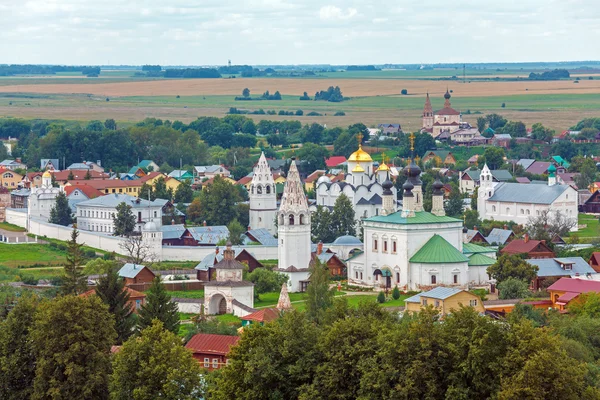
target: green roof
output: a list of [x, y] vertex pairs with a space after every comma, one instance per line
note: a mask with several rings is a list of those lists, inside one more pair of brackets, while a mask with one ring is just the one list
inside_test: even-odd
[[469, 258], [468, 265], [471, 266], [488, 266], [493, 265], [496, 261], [496, 260], [492, 258], [482, 254], [474, 253], [476, 254], [472, 254]]
[[462, 220], [446, 216], [437, 216], [431, 213], [423, 211], [421, 212], [415, 212], [415, 217], [403, 217], [401, 211], [399, 211], [385, 216], [381, 215], [365, 219], [365, 221], [374, 222], [381, 222], [385, 223], [406, 225], [413, 224], [421, 224], [444, 223], [454, 223], [458, 222], [462, 223]]
[[143, 168], [147, 168], [150, 164], [154, 162], [151, 160], [142, 160], [138, 165], [138, 167]]
[[465, 254], [480, 253], [489, 253], [494, 252], [494, 249], [489, 248], [477, 245], [470, 243], [464, 243], [463, 246], [463, 253]]
[[428, 264], [439, 263], [459, 263], [468, 262], [469, 259], [442, 237], [437, 234], [435, 234], [420, 250], [411, 257], [410, 262], [415, 263], [424, 263]]

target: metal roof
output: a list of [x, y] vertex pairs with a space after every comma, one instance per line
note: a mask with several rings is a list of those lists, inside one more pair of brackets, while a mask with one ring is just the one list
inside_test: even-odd
[[258, 229], [252, 229], [247, 231], [244, 237], [245, 245], [253, 241], [246, 235], [249, 235], [262, 245], [273, 246], [277, 246], [278, 243], [276, 238], [265, 228], [260, 228]]
[[419, 212], [415, 212], [415, 217], [403, 217], [401, 211], [399, 211], [385, 216], [381, 215], [365, 219], [364, 221], [371, 222], [381, 222], [385, 223], [406, 225], [415, 224], [425, 224], [448, 223], [462, 223], [462, 220], [446, 216], [437, 216], [428, 212], [423, 211]]
[[469, 258], [468, 265], [471, 266], [488, 266], [492, 265], [496, 263], [496, 259], [490, 257], [480, 253], [473, 253]]
[[513, 231], [511, 230], [502, 229], [498, 228], [494, 228], [486, 238], [486, 241], [490, 244], [495, 243], [501, 245], [505, 244], [506, 242], [510, 237], [513, 233]]
[[197, 241], [201, 244], [211, 245], [215, 245], [222, 240], [226, 240], [229, 236], [229, 229], [225, 226], [202, 226], [198, 227], [188, 227], [188, 230]]
[[425, 245], [424, 245], [408, 260], [412, 263], [426, 263], [430, 264], [437, 263], [461, 263], [468, 262], [468, 258], [456, 248], [449, 243], [448, 241], [438, 234], [434, 234]]
[[[593, 268], [581, 257], [569, 257], [567, 258], [556, 258], [534, 259], [526, 259], [527, 262], [538, 267], [539, 269], [537, 273], [538, 277], [557, 276], [584, 276], [588, 274], [596, 274]], [[566, 264], [571, 264], [571, 269], [567, 270], [560, 266]]]
[[336, 245], [362, 245], [363, 243], [357, 237], [350, 235], [346, 235], [338, 237], [334, 240], [333, 244]]
[[179, 224], [175, 225], [162, 225], [161, 230], [163, 235], [163, 239], [178, 239], [182, 236], [186, 229], [184, 225], [182, 224]]
[[493, 196], [488, 201], [494, 202], [493, 201], [517, 203], [551, 204], [563, 193], [571, 187], [567, 185], [555, 185], [551, 186], [545, 185], [535, 185], [535, 186], [516, 183], [501, 182], [495, 187]]
[[[202, 259], [200, 263], [196, 265], [195, 270], [201, 270], [205, 271], [212, 267], [223, 259], [223, 254], [221, 253], [218, 254], [214, 253], [210, 253]], [[234, 248], [234, 258], [237, 258], [238, 256], [244, 249], [238, 248]]]
[[77, 207], [107, 207], [114, 208], [121, 203], [124, 202], [133, 208], [137, 208], [160, 207], [160, 205], [150, 201], [138, 198], [124, 194], [108, 194], [93, 199], [84, 201], [79, 203]]
[[462, 289], [446, 287], [437, 287], [433, 289], [426, 292], [423, 292], [413, 296], [405, 300], [405, 302], [420, 303], [421, 297], [432, 298], [442, 300], [444, 300], [457, 294], [463, 291]]
[[129, 278], [135, 278], [139, 272], [145, 268], [147, 268], [145, 266], [136, 264], [128, 263], [127, 263], [119, 270], [118, 274], [120, 277]]
[[548, 290], [560, 291], [577, 293], [596, 292], [600, 292], [600, 282], [596, 281], [591, 281], [586, 279], [580, 278], [565, 278], [560, 279], [550, 286]]
[[496, 251], [492, 248], [485, 247], [469, 243], [464, 243], [463, 246], [463, 254], [482, 253], [491, 253]]

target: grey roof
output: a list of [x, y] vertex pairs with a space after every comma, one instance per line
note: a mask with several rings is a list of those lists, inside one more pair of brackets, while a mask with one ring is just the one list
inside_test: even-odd
[[505, 244], [506, 242], [513, 233], [512, 230], [501, 229], [499, 228], [494, 228], [486, 238], [486, 241], [491, 244], [494, 243], [501, 245]]
[[281, 168], [286, 164], [287, 160], [283, 159], [279, 159], [275, 160], [267, 160], [267, 162], [270, 168], [274, 170], [280, 169]]
[[30, 195], [31, 191], [30, 189], [16, 189], [18, 190], [13, 190], [10, 192], [11, 196], [21, 196], [26, 197]]
[[87, 170], [91, 169], [90, 166], [84, 163], [73, 163], [67, 167], [67, 170]]
[[219, 241], [229, 238], [229, 229], [225, 226], [201, 226], [199, 227], [188, 227], [189, 232], [191, 233], [195, 240], [199, 241], [199, 244], [210, 245], [216, 245]]
[[118, 274], [120, 277], [129, 278], [135, 278], [140, 271], [145, 268], [145, 266], [136, 264], [128, 263], [127, 263], [119, 270]]
[[172, 172], [167, 175], [170, 177], [175, 178], [179, 178], [186, 174], [190, 174], [189, 171], [185, 170], [173, 170]]
[[248, 235], [252, 236], [256, 241], [262, 245], [273, 246], [277, 246], [278, 243], [276, 238], [265, 228], [261, 228], [257, 229], [252, 229], [248, 231], [244, 234], [244, 238], [245, 244], [252, 242]]
[[[538, 274], [537, 272], [538, 277], [559, 276], [583, 276], [589, 274], [596, 274], [593, 268], [581, 257], [570, 257], [566, 258], [556, 258], [534, 259], [527, 259], [526, 261], [531, 264], [539, 267]], [[561, 267], [561, 264], [568, 264], [568, 263], [572, 264], [572, 270], [566, 270]]]
[[510, 134], [494, 134], [493, 139], [508, 139], [510, 140], [512, 138]]
[[420, 293], [411, 297], [406, 299], [405, 302], [414, 303], [420, 303], [422, 297], [433, 298], [443, 300], [463, 291], [461, 289], [446, 287], [437, 287], [429, 291]]
[[[501, 182], [503, 181], [507, 181], [512, 179], [512, 174], [507, 170], [492, 170], [490, 171], [492, 175], [496, 180]], [[478, 170], [471, 170], [465, 171], [470, 178], [475, 181], [479, 181], [480, 179], [481, 169], [476, 169]]]
[[46, 169], [48, 163], [51, 163], [52, 165], [55, 169], [59, 169], [59, 160], [57, 159], [41, 159], [40, 161], [40, 165], [42, 170]]
[[217, 171], [221, 168], [225, 170], [227, 170], [226, 168], [220, 165], [210, 165], [206, 166], [195, 166], [194, 169], [195, 169], [197, 173], [213, 173]]
[[476, 235], [476, 234], [480, 232], [478, 230], [468, 229], [465, 235], [466, 237], [466, 242], [470, 242]]
[[338, 237], [334, 240], [333, 244], [336, 245], [362, 245], [363, 243], [357, 237], [350, 235], [346, 235]]
[[[204, 271], [208, 270], [208, 268], [212, 267], [223, 259], [223, 254], [221, 253], [218, 254], [214, 253], [210, 253], [202, 259], [200, 263], [196, 265], [195, 270], [200, 270]], [[235, 253], [234, 257], [238, 257], [238, 256], [244, 249], [238, 248], [234, 248]]]
[[521, 165], [526, 171], [536, 160], [534, 159], [520, 159], [517, 163], [517, 165]]
[[319, 261], [322, 263], [327, 263], [331, 258], [335, 256], [335, 254], [331, 253], [324, 252], [315, 256], [319, 259]]
[[545, 185], [525, 185], [516, 183], [500, 182], [495, 188], [494, 195], [488, 200], [491, 201], [540, 204], [551, 204], [563, 193], [571, 187], [567, 185], [555, 185], [551, 186]]
[[161, 207], [160, 205], [150, 201], [123, 194], [108, 194], [93, 199], [84, 201], [79, 203], [78, 206], [93, 207], [107, 207], [114, 208], [118, 205], [123, 202], [135, 209], [136, 208]]
[[184, 225], [182, 224], [179, 224], [175, 225], [162, 225], [161, 230], [163, 235], [163, 239], [178, 239], [182, 236], [186, 229]]

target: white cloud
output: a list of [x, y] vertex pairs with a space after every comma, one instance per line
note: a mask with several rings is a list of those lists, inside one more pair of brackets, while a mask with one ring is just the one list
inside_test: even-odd
[[319, 16], [321, 20], [343, 20], [352, 18], [357, 15], [357, 10], [354, 8], [347, 8], [344, 12], [341, 8], [331, 5], [321, 7], [319, 12]]

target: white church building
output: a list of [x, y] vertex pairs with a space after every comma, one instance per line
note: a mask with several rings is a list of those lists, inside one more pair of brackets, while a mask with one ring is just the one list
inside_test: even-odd
[[[347, 162], [348, 172], [343, 181], [331, 182], [327, 176], [323, 176], [318, 179], [316, 186], [316, 202], [311, 211], [316, 211], [316, 206], [333, 207], [338, 197], [343, 193], [349, 198], [353, 206], [355, 214], [355, 218], [358, 222], [363, 218], [375, 216], [380, 214], [382, 209], [382, 203], [383, 189], [382, 184], [388, 175], [390, 168], [384, 161], [377, 169], [374, 168], [373, 161], [370, 155], [362, 149], [362, 145], [360, 143], [358, 150], [350, 155]], [[391, 188], [395, 206], [397, 198], [397, 194], [395, 188]]]
[[250, 185], [249, 196], [250, 208], [249, 221], [251, 229], [266, 229], [273, 235], [277, 233], [275, 221], [277, 210], [276, 188], [272, 173], [263, 152], [254, 168], [252, 180]]
[[41, 218], [47, 222], [50, 216], [50, 212], [56, 202], [56, 198], [62, 190], [52, 186], [52, 176], [48, 170], [42, 176], [42, 185], [38, 188], [33, 187], [28, 198], [28, 206], [27, 210], [28, 216], [28, 220], [32, 217]]
[[496, 261], [488, 255], [463, 251], [463, 220], [446, 216], [443, 205], [443, 185], [438, 179], [433, 184], [432, 212], [426, 212], [423, 208], [422, 184], [419, 178], [422, 170], [412, 161], [405, 171], [408, 179], [404, 185], [403, 206], [402, 211], [396, 211], [393, 205], [393, 195], [391, 190], [384, 194], [384, 208], [381, 215], [368, 218], [363, 221], [364, 252], [358, 254], [348, 260], [348, 282], [357, 284], [389, 289], [395, 286], [402, 290], [425, 290], [437, 286], [449, 286], [461, 288], [488, 285], [489, 279], [485, 269]]
[[569, 185], [557, 184], [556, 169], [553, 164], [548, 168], [549, 176], [547, 185], [535, 184], [525, 184], [505, 182], [494, 182], [492, 174], [486, 164], [481, 172], [477, 207], [481, 219], [508, 221], [512, 221], [525, 226], [530, 218], [538, 216], [544, 211], [549, 210], [553, 212], [560, 211], [562, 215], [575, 221], [573, 230], [577, 230], [578, 200], [578, 192]]

